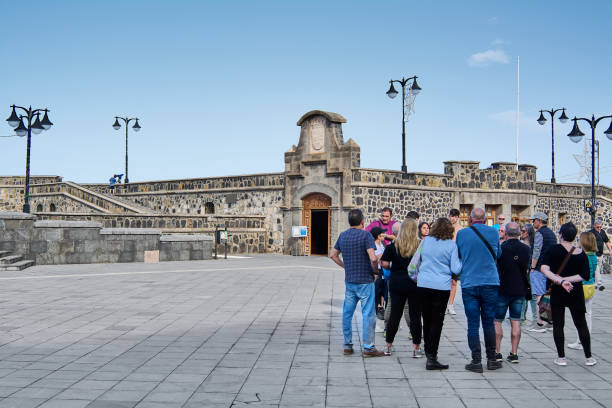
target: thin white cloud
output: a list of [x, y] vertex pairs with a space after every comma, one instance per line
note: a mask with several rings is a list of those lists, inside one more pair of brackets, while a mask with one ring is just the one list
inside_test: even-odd
[[494, 16], [493, 17], [489, 17], [487, 21], [489, 23], [487, 24], [493, 25], [497, 23], [498, 22], [498, 18]]
[[[519, 129], [524, 131], [535, 132], [541, 131], [541, 126], [537, 122], [537, 115], [527, 115], [523, 112], [519, 112]], [[489, 113], [488, 117], [504, 125], [510, 125], [514, 127], [516, 123], [516, 110], [507, 110], [499, 112], [490, 114]]]
[[509, 58], [505, 51], [498, 49], [494, 50], [490, 49], [482, 52], [476, 53], [472, 55], [468, 58], [468, 65], [475, 67], [485, 67], [491, 64], [499, 63], [503, 64], [507, 64], [509, 62]]

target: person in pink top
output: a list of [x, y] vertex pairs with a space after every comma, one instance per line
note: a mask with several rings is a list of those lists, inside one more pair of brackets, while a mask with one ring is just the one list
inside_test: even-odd
[[392, 227], [396, 221], [391, 219], [392, 215], [392, 209], [388, 207], [384, 207], [381, 211], [381, 215], [379, 219], [370, 223], [365, 229], [368, 231], [372, 231], [375, 227], [379, 227], [384, 231], [385, 237], [384, 242], [385, 246], [395, 239], [395, 235], [393, 234]]

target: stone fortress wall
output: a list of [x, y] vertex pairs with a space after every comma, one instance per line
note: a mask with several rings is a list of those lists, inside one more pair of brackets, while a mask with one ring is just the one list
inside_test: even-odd
[[[422, 219], [430, 222], [441, 216], [447, 216], [449, 208], [460, 208], [466, 211], [474, 207], [487, 207], [510, 218], [514, 214], [525, 220], [537, 210], [549, 214], [550, 224], [554, 231], [563, 222], [573, 220], [582, 231], [589, 227], [590, 218], [584, 209], [585, 200], [590, 197], [590, 186], [582, 184], [553, 184], [536, 181], [535, 166], [498, 162], [482, 169], [477, 161], [445, 161], [443, 174], [415, 173], [404, 174], [400, 171], [360, 168], [360, 147], [351, 139], [344, 141], [341, 124], [347, 121], [339, 114], [313, 110], [300, 118], [297, 125], [301, 127], [299, 143], [285, 152], [285, 172], [274, 173], [132, 183], [117, 186], [112, 196], [106, 184], [78, 184], [67, 182], [56, 176], [32, 177], [31, 209], [41, 220], [98, 221], [106, 228], [158, 228], [165, 232], [212, 233], [216, 226], [223, 224], [229, 227], [231, 253], [254, 252], [291, 253], [295, 241], [291, 236], [291, 225], [302, 225], [304, 213], [303, 201], [312, 193], [321, 193], [330, 197], [330, 239], [332, 246], [340, 231], [348, 227], [346, 213], [353, 208], [363, 208], [368, 222], [377, 218], [382, 207], [389, 206], [395, 209], [394, 218], [402, 220], [408, 211], [415, 210], [422, 214]], [[23, 200], [23, 177], [0, 177], [0, 211], [19, 211]], [[612, 236], [612, 189], [602, 186], [597, 189], [600, 218], [604, 219], [604, 228]]]

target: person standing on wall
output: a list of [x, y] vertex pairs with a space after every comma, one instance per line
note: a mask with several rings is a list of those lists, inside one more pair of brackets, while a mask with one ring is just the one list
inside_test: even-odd
[[373, 228], [378, 227], [382, 229], [385, 234], [385, 238], [384, 242], [385, 246], [395, 239], [395, 236], [393, 235], [392, 228], [396, 221], [392, 219], [392, 209], [388, 207], [384, 207], [381, 211], [381, 215], [379, 219], [370, 223], [365, 229], [370, 232]]
[[111, 194], [114, 194], [115, 186], [115, 185], [117, 182], [116, 177], [118, 176], [114, 175], [109, 179], [109, 189]]
[[[457, 276], [453, 276], [451, 283], [451, 289], [447, 309], [447, 313], [452, 315], [456, 315], [456, 312], [454, 308], [454, 300], [456, 295], [457, 287]], [[457, 209], [451, 209], [449, 213], [449, 218], [453, 226], [454, 230], [453, 241], [456, 241], [457, 232], [463, 228], [459, 222], [460, 215], [460, 211]]]
[[598, 259], [596, 272], [595, 273], [595, 281], [601, 291], [604, 287], [601, 282], [601, 271], [603, 262], [603, 255], [604, 245], [608, 248], [608, 252], [612, 257], [612, 248], [608, 237], [606, 233], [602, 228], [603, 223], [601, 219], [597, 219], [594, 224], [592, 229], [588, 232], [592, 233], [595, 237], [596, 242], [597, 246], [597, 250], [596, 255]]
[[[557, 240], [555, 234], [547, 227], [548, 217], [544, 212], [536, 212], [532, 218], [533, 226], [536, 231], [534, 239], [530, 275], [530, 281], [532, 290], [532, 294], [536, 296], [536, 302], [540, 302], [541, 297], [547, 293], [546, 277], [541, 273], [540, 268], [542, 264], [542, 260], [547, 251], [552, 247], [557, 244]], [[537, 320], [529, 330], [533, 332], [546, 332], [548, 324], [544, 322], [538, 314]]]
[[349, 210], [348, 217], [350, 228], [341, 233], [329, 256], [334, 262], [345, 270], [345, 296], [343, 308], [342, 321], [344, 340], [344, 355], [353, 354], [352, 328], [353, 316], [358, 302], [361, 302], [362, 316], [362, 344], [364, 357], [377, 357], [384, 356], [383, 352], [376, 349], [375, 344], [375, 326], [376, 322], [375, 309], [376, 301], [375, 297], [374, 278], [378, 273], [378, 260], [375, 254], [375, 243], [371, 233], [364, 230], [364, 217], [362, 211], [358, 209]]
[[487, 363], [487, 369], [494, 370], [501, 368], [502, 363], [496, 360], [496, 339], [494, 321], [498, 298], [499, 278], [496, 262], [501, 253], [498, 232], [492, 227], [485, 225], [486, 219], [485, 211], [481, 208], [474, 208], [470, 215], [470, 227], [458, 231], [456, 241], [462, 264], [460, 275], [464, 308], [467, 321], [467, 337], [472, 356], [471, 362], [465, 366], [465, 370], [481, 373], [483, 372], [480, 338], [479, 333], [481, 320], [485, 344]]

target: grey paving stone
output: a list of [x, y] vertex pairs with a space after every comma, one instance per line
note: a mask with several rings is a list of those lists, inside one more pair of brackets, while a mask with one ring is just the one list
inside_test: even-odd
[[45, 399], [30, 398], [12, 397], [8, 397], [10, 398], [5, 398], [0, 401], [0, 408], [32, 408], [37, 407], [41, 404], [45, 402]]
[[86, 400], [80, 399], [79, 400], [73, 399], [64, 399], [54, 398], [43, 403], [38, 407], [45, 408], [84, 408], [92, 402], [90, 400]]
[[[612, 344], [612, 292], [601, 292], [594, 300], [593, 352], [600, 364], [585, 368], [583, 353], [566, 350], [569, 362], [567, 368], [552, 365], [555, 350], [551, 333], [538, 334], [524, 331], [519, 350], [521, 361], [518, 365], [504, 364], [502, 370], [477, 374], [463, 370], [470, 354], [466, 339], [466, 323], [459, 290], [456, 302], [457, 316], [446, 315], [439, 353], [440, 360], [451, 365], [449, 371], [425, 371], [425, 361], [412, 358], [407, 326], [399, 328], [392, 357], [364, 359], [360, 352], [361, 321], [359, 307], [353, 321], [353, 337], [356, 353], [348, 357], [342, 354], [341, 312], [344, 292], [343, 272], [327, 259], [314, 257], [256, 256], [251, 258], [213, 261], [177, 262], [170, 264], [125, 264], [38, 266], [23, 272], [9, 272], [1, 286], [0, 327], [13, 327], [0, 342], [0, 406], [35, 406], [45, 403], [107, 408], [120, 407], [247, 407], [251, 406], [298, 407], [350, 406], [379, 407], [546, 407], [585, 406], [612, 406], [612, 362], [605, 357]], [[504, 322], [503, 353], [509, 348], [509, 324]], [[575, 334], [568, 314], [565, 331], [568, 338]], [[377, 333], [375, 342], [381, 348], [385, 340]], [[87, 276], [107, 272], [123, 272], [119, 275]], [[218, 292], [231, 301], [219, 302]], [[221, 266], [228, 270], [220, 275], [217, 269]], [[605, 275], [606, 282], [612, 287], [612, 280]]]

